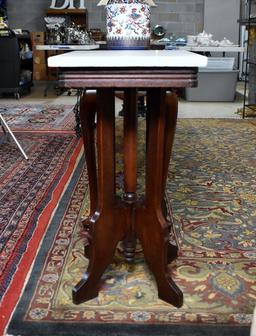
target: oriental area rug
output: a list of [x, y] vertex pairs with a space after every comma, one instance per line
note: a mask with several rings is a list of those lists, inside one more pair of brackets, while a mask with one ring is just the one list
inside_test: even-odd
[[74, 105], [52, 104], [27, 104], [7, 105], [1, 104], [0, 109], [0, 113], [1, 113], [12, 130], [18, 131], [21, 130], [36, 130], [40, 131], [45, 130], [73, 130], [75, 126], [75, 121], [73, 109], [74, 109]]
[[[210, 119], [185, 119], [178, 122], [166, 193], [169, 219], [174, 221], [174, 227], [171, 236], [179, 247], [178, 259], [170, 265], [170, 271], [174, 280], [184, 293], [184, 305], [179, 310], [158, 299], [154, 280], [143, 259], [143, 254], [138, 243], [134, 264], [124, 263], [121, 247], [117, 249], [114, 260], [102, 277], [102, 286], [98, 297], [80, 305], [73, 305], [71, 297], [72, 287], [80, 280], [89, 261], [83, 255], [86, 236], [79, 217], [88, 213], [89, 195], [86, 167], [82, 158], [79, 163], [51, 220], [22, 296], [12, 316], [6, 334], [18, 336], [65, 335], [116, 336], [137, 335], [182, 336], [209, 335], [249, 335], [252, 314], [256, 299], [256, 255], [255, 244], [256, 202], [256, 127], [248, 121], [240, 120]], [[118, 186], [122, 186], [122, 179], [119, 173]], [[141, 125], [141, 134], [145, 126]], [[141, 136], [138, 142], [143, 143]]]
[[[75, 135], [70, 133], [54, 134], [56, 133], [14, 132], [17, 138], [27, 154], [29, 159], [25, 160], [18, 148], [12, 139], [0, 142], [0, 261], [0, 335], [3, 335], [1, 328], [12, 311], [14, 305], [18, 299], [26, 277], [55, 209], [80, 157], [82, 150], [82, 141], [77, 139]], [[6, 136], [0, 132], [0, 137], [3, 141]]]

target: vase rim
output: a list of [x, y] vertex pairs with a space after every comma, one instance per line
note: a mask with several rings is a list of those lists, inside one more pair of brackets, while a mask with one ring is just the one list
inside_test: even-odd
[[[142, 3], [146, 4], [150, 6], [156, 6], [155, 2], [152, 0], [138, 0], [139, 2], [137, 3]], [[98, 4], [96, 5], [99, 6], [106, 6], [112, 1], [110, 0], [100, 0]], [[118, 1], [120, 0], [116, 0]], [[133, 3], [132, 1], [131, 3]]]

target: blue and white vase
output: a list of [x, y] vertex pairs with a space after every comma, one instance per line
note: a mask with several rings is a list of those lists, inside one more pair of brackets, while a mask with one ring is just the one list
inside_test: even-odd
[[145, 49], [149, 48], [150, 44], [151, 27], [150, 26], [150, 6], [146, 0], [110, 0], [106, 6], [106, 11], [107, 45], [109, 49]]

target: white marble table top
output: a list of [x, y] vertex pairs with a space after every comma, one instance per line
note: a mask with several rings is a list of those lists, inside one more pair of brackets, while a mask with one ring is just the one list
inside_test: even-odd
[[48, 59], [48, 67], [96, 67], [98, 68], [103, 67], [159, 67], [170, 67], [168, 68], [177, 67], [205, 67], [207, 64], [207, 57], [183, 50], [94, 50], [90, 51], [74, 51], [67, 53], [50, 57]]
[[38, 45], [36, 46], [36, 50], [61, 50], [59, 51], [63, 50], [65, 51], [68, 50], [72, 51], [79, 50], [90, 50], [99, 49], [100, 45], [98, 44], [90, 44], [88, 45]]

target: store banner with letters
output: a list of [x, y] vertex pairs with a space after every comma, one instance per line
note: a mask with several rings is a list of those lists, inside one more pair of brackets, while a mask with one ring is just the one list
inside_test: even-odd
[[[85, 0], [79, 0], [80, 4], [79, 3], [79, 7], [75, 7], [74, 4], [74, 0], [61, 0], [63, 1], [62, 5], [59, 5], [59, 1], [55, 0], [51, 0], [51, 3], [50, 8], [53, 9], [67, 9], [65, 8], [72, 9], [78, 8], [81, 9], [85, 9]], [[58, 6], [57, 4], [58, 1]]]

